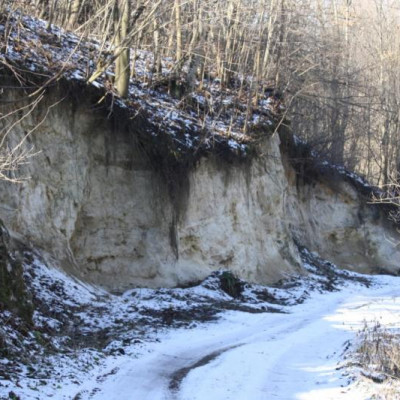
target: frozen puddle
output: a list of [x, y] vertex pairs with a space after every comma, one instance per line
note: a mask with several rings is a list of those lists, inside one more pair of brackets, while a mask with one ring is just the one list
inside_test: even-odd
[[343, 354], [349, 340], [353, 339], [366, 322], [378, 321], [384, 325], [400, 327], [400, 302], [397, 296], [400, 278], [378, 277], [377, 282], [383, 284], [370, 288], [350, 285], [341, 291], [321, 294], [315, 293], [305, 303], [291, 307], [291, 314], [252, 314], [235, 311], [226, 312], [221, 320], [192, 329], [177, 329], [159, 338], [161, 342], [146, 344], [136, 358], [128, 357], [119, 361], [118, 370], [112, 364], [113, 372], [100, 381], [87, 382], [79, 393], [80, 399], [88, 398], [110, 400], [143, 400], [174, 399], [179, 400], [212, 399], [259, 400], [322, 399], [368, 399], [372, 393], [379, 391], [379, 387], [371, 381], [352, 381], [345, 365]]

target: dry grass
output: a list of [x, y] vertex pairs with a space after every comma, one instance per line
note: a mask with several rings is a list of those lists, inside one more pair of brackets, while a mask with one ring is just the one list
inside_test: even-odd
[[370, 376], [376, 376], [378, 381], [380, 375], [382, 380], [389, 378], [395, 379], [400, 381], [400, 333], [398, 330], [394, 331], [386, 327], [382, 326], [379, 322], [375, 322], [372, 326], [365, 324], [363, 330], [359, 333], [360, 339], [360, 344], [356, 352], [358, 360], [362, 367], [367, 371], [374, 374]]
[[361, 369], [361, 375], [371, 381], [378, 385], [372, 386], [368, 384], [370, 396], [368, 398], [372, 400], [398, 400], [400, 397], [399, 391], [400, 385], [400, 330], [395, 330], [381, 325], [378, 321], [371, 325], [365, 323], [364, 327], [359, 333], [359, 343], [355, 353], [356, 363]]

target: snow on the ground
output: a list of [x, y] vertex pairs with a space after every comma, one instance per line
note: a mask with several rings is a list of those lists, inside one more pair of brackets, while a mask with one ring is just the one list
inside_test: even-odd
[[[302, 248], [302, 258], [310, 276], [285, 279], [276, 288], [238, 282], [243, 292], [235, 299], [221, 289], [221, 272], [215, 273], [203, 282], [190, 288], [174, 289], [134, 289], [117, 296], [83, 284], [59, 271], [48, 267], [36, 256], [31, 255], [25, 266], [28, 285], [33, 293], [36, 307], [34, 332], [28, 333], [26, 345], [31, 359], [20, 362], [0, 359], [0, 372], [9, 371], [0, 381], [0, 398], [43, 399], [102, 399], [106, 400], [145, 399], [221, 399], [366, 399], [383, 386], [368, 380], [353, 379], [360, 376], [360, 371], [352, 368], [346, 351], [366, 322], [386, 324], [400, 328], [400, 304], [397, 293], [400, 277], [367, 277], [339, 270], [333, 265]], [[36, 339], [36, 346], [30, 345]]]
[[384, 287], [362, 288], [358, 285], [351, 285], [341, 291], [314, 295], [304, 303], [293, 307], [290, 314], [249, 314], [241, 312], [227, 312], [218, 324], [211, 324], [192, 330], [181, 330], [168, 333], [162, 338], [160, 343], [154, 343], [144, 349], [136, 359], [126, 359], [118, 365], [118, 370], [101, 383], [90, 381], [85, 384], [81, 392], [81, 398], [106, 399], [194, 399], [282, 399], [331, 400], [342, 399], [366, 399], [380, 389], [378, 385], [353, 380], [344, 366], [343, 354], [346, 344], [366, 322], [378, 319], [384, 324], [395, 322], [400, 328], [400, 303], [395, 296], [399, 279], [377, 278], [376, 282]]
[[334, 171], [340, 175], [345, 179], [353, 183], [357, 187], [363, 189], [372, 194], [378, 198], [385, 193], [383, 192], [369, 183], [366, 179], [359, 175], [347, 169], [342, 165], [333, 164], [324, 159], [316, 150], [311, 148], [309, 144], [296, 135], [293, 135], [293, 143], [295, 147], [306, 149], [307, 156], [306, 157], [308, 162], [311, 162], [322, 171]]

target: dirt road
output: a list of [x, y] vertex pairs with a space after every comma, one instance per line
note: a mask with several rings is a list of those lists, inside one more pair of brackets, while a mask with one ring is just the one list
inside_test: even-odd
[[96, 382], [88, 382], [81, 392], [81, 398], [116, 400], [207, 400], [250, 399], [255, 400], [328, 399], [366, 399], [370, 388], [351, 381], [346, 368], [343, 368], [343, 352], [366, 322], [379, 320], [381, 324], [400, 326], [400, 301], [397, 296], [398, 278], [378, 278], [379, 285], [371, 288], [350, 285], [341, 291], [321, 294], [316, 293], [303, 304], [291, 307], [288, 314], [251, 314], [239, 312], [228, 312], [218, 322], [188, 330], [177, 330], [160, 337], [160, 342], [144, 346], [135, 358], [128, 357], [108, 374], [97, 378]]

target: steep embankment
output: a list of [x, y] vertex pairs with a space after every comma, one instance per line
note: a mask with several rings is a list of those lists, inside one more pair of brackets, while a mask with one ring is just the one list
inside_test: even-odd
[[[288, 273], [302, 273], [298, 246], [304, 246], [341, 266], [363, 272], [373, 272], [381, 269], [396, 273], [398, 269], [399, 252], [391, 242], [398, 240], [394, 227], [387, 221], [385, 210], [375, 205], [368, 204], [368, 187], [356, 178], [332, 166], [318, 163], [311, 154], [302, 155], [304, 144], [292, 139], [288, 133], [265, 138], [246, 155], [224, 144], [177, 158], [171, 145], [161, 138], [148, 136], [147, 130], [151, 128], [144, 118], [131, 120], [117, 109], [109, 119], [103, 110], [93, 110], [94, 97], [90, 90], [64, 82], [58, 87], [54, 87], [36, 109], [14, 126], [10, 139], [16, 143], [32, 128], [37, 128], [27, 139], [39, 152], [24, 169], [23, 173], [31, 178], [20, 184], [0, 183], [0, 216], [11, 231], [52, 257], [62, 266], [87, 280], [117, 291], [138, 285], [159, 286], [179, 285], [203, 278], [216, 269], [230, 269], [246, 280], [268, 283], [278, 280]], [[8, 91], [9, 99], [16, 94]]]
[[[387, 271], [398, 273], [400, 250], [393, 245], [399, 238], [394, 226], [388, 222], [385, 208], [367, 204], [372, 189], [356, 177], [339, 168], [322, 163], [305, 145], [287, 132], [274, 133], [274, 106], [270, 97], [260, 99], [248, 123], [250, 135], [240, 134], [246, 108], [235, 96], [234, 90], [228, 90], [220, 97], [221, 86], [212, 81], [203, 83], [208, 91], [188, 95], [185, 102], [171, 97], [160, 79], [159, 87], [151, 86], [146, 79], [131, 83], [129, 99], [123, 103], [103, 82], [96, 81], [90, 86], [85, 84], [84, 70], [94, 68], [90, 53], [99, 46], [95, 41], [84, 41], [55, 27], [48, 34], [44, 22], [21, 16], [17, 33], [10, 27], [6, 53], [1, 56], [3, 85], [2, 110], [8, 134], [7, 139], [11, 148], [23, 140], [22, 147], [33, 146], [39, 152], [20, 172], [30, 178], [19, 184], [0, 182], [0, 216], [14, 236], [40, 250], [59, 265], [86, 280], [116, 291], [135, 286], [170, 286], [186, 284], [206, 277], [213, 269], [230, 269], [244, 279], [269, 284], [291, 273], [304, 273], [298, 250], [303, 246], [340, 266], [363, 272]], [[26, 91], [34, 85], [38, 88], [39, 97], [34, 103]], [[207, 99], [210, 94], [221, 99], [218, 107]], [[144, 65], [147, 55], [143, 51], [139, 58]], [[37, 51], [32, 51], [32, 42], [37, 43]], [[71, 60], [69, 64], [61, 63], [62, 58]]]

